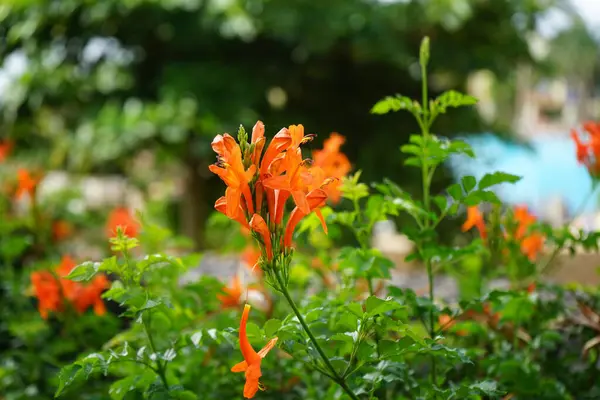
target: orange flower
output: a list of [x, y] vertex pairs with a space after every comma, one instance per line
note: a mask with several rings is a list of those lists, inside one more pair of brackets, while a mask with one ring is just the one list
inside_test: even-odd
[[542, 251], [545, 238], [542, 234], [536, 232], [532, 233], [528, 233], [530, 226], [536, 222], [536, 217], [530, 214], [526, 206], [516, 206], [514, 212], [514, 217], [517, 223], [517, 227], [514, 236], [515, 240], [520, 241], [521, 248], [521, 252], [527, 256], [531, 261], [535, 261], [538, 254]]
[[242, 205], [238, 205], [237, 211], [231, 216], [227, 214], [227, 200], [224, 195], [216, 201], [215, 205], [215, 209], [219, 212], [238, 222], [245, 228], [250, 229], [244, 212], [241, 206]]
[[103, 315], [106, 311], [104, 303], [101, 297], [102, 292], [109, 286], [109, 281], [104, 275], [100, 275], [94, 278], [92, 282], [86, 285], [63, 278], [68, 275], [76, 265], [75, 261], [69, 256], [64, 256], [60, 264], [56, 270], [58, 277], [48, 271], [39, 271], [31, 274], [31, 279], [34, 289], [34, 294], [38, 299], [38, 309], [42, 318], [47, 319], [50, 311], [55, 312], [62, 312], [66, 302], [70, 303], [78, 313], [82, 313], [90, 307], [93, 307], [94, 311], [97, 315]]
[[487, 232], [484, 220], [483, 215], [479, 210], [477, 206], [472, 206], [467, 208], [467, 219], [462, 226], [462, 231], [465, 232], [475, 227], [477, 228], [480, 234], [481, 238], [485, 240], [487, 237]]
[[252, 214], [254, 211], [251, 191], [250, 190], [249, 183], [253, 178], [256, 173], [256, 166], [252, 165], [246, 170], [243, 163], [241, 150], [239, 146], [229, 134], [217, 135], [213, 141], [213, 148], [218, 156], [218, 163], [209, 166], [210, 171], [216, 174], [224, 181], [227, 186], [225, 194], [227, 207], [226, 210], [226, 215], [232, 218], [238, 213], [238, 208], [241, 203], [241, 197], [244, 196], [246, 209]]
[[4, 140], [0, 141], [0, 163], [2, 163], [10, 154], [12, 150], [12, 142], [7, 140]]
[[288, 129], [289, 129], [290, 134], [292, 141], [290, 145], [290, 149], [293, 150], [297, 149], [303, 144], [307, 143], [313, 139], [314, 135], [304, 135], [304, 127], [301, 123], [297, 125], [290, 125]]
[[581, 134], [576, 130], [571, 130], [571, 136], [576, 145], [576, 156], [579, 163], [585, 166], [593, 177], [598, 177], [600, 174], [600, 123], [588, 122], [583, 124], [583, 134], [587, 136], [588, 140], [586, 144], [583, 142]]
[[271, 238], [270, 236], [271, 234], [267, 225], [264, 219], [258, 214], [254, 214], [250, 222], [250, 228], [261, 236], [268, 260], [273, 260], [273, 254]]
[[72, 228], [70, 224], [63, 220], [57, 220], [52, 223], [52, 237], [55, 242], [61, 241], [65, 239], [70, 236], [72, 232]]
[[253, 128], [252, 132], [251, 143], [254, 147], [252, 153], [252, 164], [257, 168], [259, 167], [260, 159], [264, 146], [266, 142], [266, 138], [264, 137], [265, 127], [263, 121], [257, 121]]
[[242, 296], [243, 289], [238, 275], [231, 279], [230, 286], [222, 288], [224, 294], [217, 294], [217, 297], [221, 303], [222, 308], [236, 308], [240, 304], [240, 300]]
[[[313, 211], [317, 212], [326, 228], [319, 208], [326, 202], [328, 186], [334, 182], [335, 177], [330, 177], [319, 167], [308, 167], [309, 160], [303, 160], [300, 146], [312, 139], [313, 135], [304, 135], [304, 127], [300, 125], [292, 125], [279, 131], [267, 145], [264, 134], [265, 128], [262, 122], [258, 121], [253, 128], [251, 142], [247, 142], [244, 135], [240, 136], [242, 143], [237, 143], [229, 134], [219, 135], [213, 140], [212, 147], [217, 154], [218, 162], [209, 169], [220, 176], [227, 186], [225, 196], [216, 201], [215, 208], [232, 219], [237, 221], [245, 228], [249, 228], [256, 233], [262, 255], [259, 259], [262, 266], [287, 251], [282, 242], [290, 243], [294, 228], [301, 218]], [[289, 216], [287, 223], [283, 222], [286, 215], [286, 202], [291, 197], [294, 201], [296, 208]], [[328, 145], [328, 151], [335, 147], [340, 138], [334, 137]], [[281, 254], [273, 254], [275, 249]]]
[[302, 218], [303, 218], [311, 212], [315, 210], [321, 222], [323, 229], [327, 234], [327, 227], [322, 214], [319, 209], [319, 207], [323, 206], [327, 198], [327, 194], [321, 189], [315, 189], [306, 196], [309, 208], [309, 212], [307, 214], [298, 207], [294, 208], [290, 216], [285, 229], [284, 240], [284, 247], [288, 249], [292, 247], [292, 238], [295, 228]]
[[270, 170], [271, 166], [276, 158], [280, 156], [282, 152], [289, 148], [292, 142], [292, 138], [288, 129], [283, 127], [273, 138], [267, 148], [260, 164], [260, 175], [262, 176], [270, 174]]
[[28, 194], [32, 198], [34, 197], [40, 178], [32, 176], [28, 170], [24, 169], [19, 169], [17, 172], [18, 187], [15, 196], [17, 199], [21, 198], [24, 194]]
[[125, 235], [131, 238], [137, 237], [139, 232], [140, 226], [138, 222], [133, 217], [128, 209], [123, 207], [117, 207], [111, 211], [107, 223], [106, 228], [107, 236], [111, 238], [116, 236], [117, 227], [121, 227]]
[[260, 268], [256, 268], [258, 264], [259, 259], [261, 255], [260, 251], [253, 245], [248, 245], [242, 254], [242, 260], [245, 264], [248, 269], [249, 269], [255, 274], [260, 276], [262, 272]]
[[325, 176], [338, 179], [332, 184], [328, 185], [324, 189], [333, 203], [338, 203], [341, 197], [341, 192], [339, 188], [341, 184], [341, 178], [345, 177], [351, 170], [351, 165], [346, 155], [340, 152], [340, 148], [345, 142], [345, 138], [341, 135], [337, 133], [332, 133], [328, 139], [324, 141], [324, 146], [322, 150], [317, 150], [313, 152], [313, 167], [322, 169]]
[[283, 218], [283, 209], [285, 202], [291, 194], [297, 207], [301, 209], [304, 213], [308, 214], [310, 210], [306, 197], [305, 189], [307, 189], [308, 177], [307, 175], [308, 171], [301, 157], [301, 152], [299, 148], [295, 150], [288, 150], [283, 161], [285, 173], [285, 175], [274, 176], [263, 180], [263, 187], [279, 191], [279, 195], [276, 201], [277, 205], [275, 214], [275, 223], [280, 224]]
[[521, 250], [532, 262], [536, 259], [538, 255], [543, 249], [544, 240], [544, 236], [538, 233], [535, 233], [525, 238], [524, 238], [521, 244]]
[[245, 398], [249, 399], [254, 397], [256, 393], [259, 389], [264, 390], [258, 379], [262, 376], [261, 367], [262, 360], [275, 345], [278, 339], [277, 337], [272, 339], [258, 352], [253, 349], [247, 337], [247, 333], [246, 329], [248, 317], [251, 306], [246, 304], [242, 315], [239, 332], [240, 349], [244, 360], [232, 367], [231, 372], [245, 372], [246, 381], [243, 394]]
[[47, 319], [50, 312], [57, 312], [61, 310], [62, 306], [62, 302], [60, 292], [61, 290], [59, 284], [51, 272], [45, 271], [40, 271], [31, 273], [31, 280], [33, 287], [34, 295], [38, 300], [38, 311], [43, 319]]

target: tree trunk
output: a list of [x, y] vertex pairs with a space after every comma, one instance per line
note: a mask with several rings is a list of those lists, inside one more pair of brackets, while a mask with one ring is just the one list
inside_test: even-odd
[[186, 172], [184, 188], [180, 210], [180, 220], [182, 233], [193, 239], [196, 249], [198, 250], [203, 248], [205, 244], [205, 233], [204, 224], [208, 216], [208, 209], [206, 199], [206, 182], [199, 172], [202, 163], [199, 160], [190, 158], [186, 162]]

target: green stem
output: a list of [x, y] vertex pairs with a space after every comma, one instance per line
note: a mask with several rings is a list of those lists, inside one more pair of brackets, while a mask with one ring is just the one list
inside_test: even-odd
[[168, 391], [169, 385], [166, 376], [166, 363], [161, 363], [159, 356], [157, 352], [153, 337], [149, 326], [151, 321], [147, 321], [142, 315], [142, 321], [145, 333], [146, 333], [149, 343], [151, 349], [156, 358], [155, 363], [156, 361], [156, 367], [155, 371], [159, 376], [163, 384]]
[[280, 291], [286, 299], [307, 335], [322, 359], [327, 369], [330, 371], [332, 380], [338, 384], [352, 400], [360, 400], [348, 386], [344, 378], [341, 377], [333, 366], [316, 339], [290, 295], [280, 275], [279, 271], [275, 271], [274, 274], [278, 282]]
[[[427, 74], [425, 63], [421, 63], [422, 89], [422, 101], [423, 117], [419, 124], [422, 131], [424, 145], [423, 148], [423, 157], [421, 161], [422, 169], [422, 179], [423, 201], [425, 211], [429, 214], [430, 208], [430, 187], [435, 169], [429, 170], [429, 166], [427, 163], [427, 141], [429, 138], [429, 129], [432, 121], [429, 111], [428, 97]], [[425, 260], [428, 279], [430, 304], [429, 321], [429, 335], [433, 341], [435, 337], [435, 323], [434, 300], [434, 276], [432, 264], [429, 257]], [[432, 355], [431, 374], [431, 382], [436, 385], [437, 377], [437, 373], [436, 360], [434, 355]], [[430, 219], [426, 216], [424, 219], [424, 229], [429, 230], [432, 226]]]

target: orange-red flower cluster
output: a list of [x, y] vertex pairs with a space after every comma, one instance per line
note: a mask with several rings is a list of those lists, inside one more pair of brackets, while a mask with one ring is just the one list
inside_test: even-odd
[[[229, 134], [217, 135], [212, 143], [212, 148], [217, 154], [217, 163], [208, 168], [217, 175], [228, 185], [224, 196], [219, 198], [215, 204], [216, 210], [239, 222], [243, 226], [253, 231], [259, 239], [262, 255], [262, 266], [279, 256], [288, 254], [292, 247], [292, 238], [295, 228], [302, 218], [314, 211], [320, 219], [324, 230], [326, 226], [320, 210], [328, 198], [326, 187], [336, 179], [326, 175], [325, 171], [320, 167], [311, 165], [310, 161], [302, 158], [301, 145], [312, 140], [313, 135], [305, 135], [303, 125], [293, 125], [288, 128], [282, 128], [267, 145], [264, 124], [259, 120], [253, 128], [250, 144], [243, 133], [238, 137], [239, 143]], [[285, 207], [289, 198], [296, 205], [284, 225]]]
[[98, 315], [103, 315], [106, 311], [104, 303], [100, 296], [109, 285], [107, 278], [103, 275], [99, 275], [87, 285], [69, 280], [63, 278], [77, 265], [70, 256], [64, 256], [59, 266], [55, 272], [47, 271], [39, 271], [31, 274], [31, 279], [33, 286], [35, 296], [38, 300], [38, 310], [43, 319], [47, 319], [50, 312], [62, 312], [67, 304], [71, 304], [78, 313], [84, 313], [89, 307], [93, 307], [94, 312]]
[[116, 236], [117, 228], [120, 227], [125, 235], [131, 238], [137, 237], [140, 227], [139, 223], [136, 221], [128, 209], [124, 207], [117, 207], [111, 211], [107, 222], [106, 229], [107, 237], [112, 238]]
[[[516, 226], [513, 232], [505, 232], [507, 237], [517, 241], [520, 244], [521, 252], [528, 257], [531, 261], [535, 261], [538, 255], [543, 249], [545, 239], [544, 235], [538, 232], [530, 232], [530, 227], [537, 221], [536, 217], [530, 214], [526, 206], [517, 206], [514, 210], [514, 218]], [[478, 228], [481, 238], [485, 240], [487, 237], [487, 231], [483, 215], [476, 206], [474, 207], [469, 207], [467, 211], [467, 218], [465, 222], [462, 226], [462, 231], [468, 231], [474, 227]]]
[[340, 147], [345, 143], [345, 137], [337, 133], [332, 133], [329, 138], [324, 141], [324, 145], [322, 150], [315, 150], [313, 153], [313, 166], [321, 168], [325, 175], [329, 177], [336, 178], [336, 181], [328, 185], [324, 189], [328, 195], [330, 200], [335, 203], [339, 202], [341, 195], [339, 187], [341, 184], [341, 179], [349, 173], [351, 169], [351, 165], [346, 155], [340, 151]]
[[514, 216], [517, 226], [514, 235], [514, 239], [520, 242], [522, 253], [526, 255], [532, 262], [536, 259], [538, 254], [542, 251], [545, 238], [543, 235], [538, 232], [529, 232], [530, 226], [536, 222], [536, 217], [530, 214], [526, 206], [516, 206], [514, 212]]
[[571, 136], [576, 145], [576, 154], [578, 162], [586, 167], [591, 175], [594, 177], [599, 177], [600, 173], [600, 123], [590, 122], [583, 123], [583, 132], [579, 132], [574, 129], [571, 132]]

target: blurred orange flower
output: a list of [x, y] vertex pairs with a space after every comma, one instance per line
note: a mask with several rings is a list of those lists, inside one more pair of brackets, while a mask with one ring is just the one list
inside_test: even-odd
[[140, 226], [138, 222], [134, 218], [128, 209], [124, 207], [118, 207], [113, 209], [109, 215], [106, 227], [106, 231], [107, 237], [112, 238], [116, 236], [117, 228], [121, 227], [125, 235], [131, 238], [137, 237], [139, 232]]
[[250, 271], [258, 276], [262, 275], [262, 270], [257, 266], [261, 254], [260, 250], [253, 245], [248, 245], [243, 252], [241, 257], [243, 262]]
[[65, 239], [71, 235], [72, 231], [72, 225], [67, 222], [63, 220], [57, 220], [52, 223], [52, 237], [55, 242], [61, 241]]
[[342, 178], [346, 176], [351, 170], [351, 163], [345, 154], [339, 151], [346, 140], [344, 136], [334, 132], [324, 142], [323, 149], [313, 151], [313, 166], [322, 169], [326, 177], [337, 178], [331, 183], [323, 188], [327, 193], [330, 199], [334, 203], [338, 203], [341, 197], [340, 187]]
[[275, 345], [278, 339], [277, 337], [271, 339], [258, 353], [254, 350], [247, 337], [247, 322], [251, 305], [245, 304], [240, 324], [239, 335], [240, 350], [244, 359], [245, 360], [233, 366], [231, 372], [245, 372], [246, 381], [243, 393], [244, 397], [248, 399], [253, 398], [259, 389], [264, 390], [258, 379], [262, 376], [261, 367], [262, 360]]
[[11, 141], [6, 140], [2, 140], [1, 142], [0, 140], [0, 163], [2, 163], [10, 154], [12, 150], [13, 145]]
[[219, 293], [217, 297], [221, 303], [222, 308], [237, 308], [241, 301], [240, 301], [243, 293], [243, 289], [240, 281], [239, 276], [236, 275], [231, 281], [229, 286], [223, 287], [222, 291], [224, 292], [223, 294]]
[[[600, 123], [592, 122], [587, 122], [583, 124], [583, 128], [581, 132], [575, 129], [571, 130], [571, 136], [576, 146], [576, 155], [578, 162], [587, 168], [591, 176], [596, 178], [599, 177], [600, 171]], [[585, 143], [584, 141], [584, 136], [588, 139]]]
[[467, 217], [466, 221], [462, 224], [462, 231], [465, 232], [475, 227], [477, 228], [480, 234], [481, 238], [485, 240], [487, 237], [487, 232], [484, 220], [483, 215], [479, 210], [477, 206], [472, 206], [467, 208]]
[[517, 223], [517, 227], [514, 236], [515, 240], [520, 241], [521, 252], [527, 256], [531, 261], [535, 261], [538, 255], [543, 249], [545, 238], [540, 232], [529, 232], [531, 225], [535, 223], [537, 219], [534, 215], [530, 214], [526, 206], [516, 206], [514, 212], [514, 217]]
[[28, 170], [20, 168], [17, 172], [17, 189], [15, 195], [17, 199], [21, 198], [24, 194], [28, 194], [32, 198], [34, 197], [37, 186], [40, 180], [40, 176], [33, 176]]
[[98, 315], [104, 315], [106, 311], [104, 302], [101, 297], [102, 292], [109, 287], [109, 280], [103, 275], [98, 275], [91, 282], [86, 285], [63, 278], [68, 275], [76, 265], [75, 261], [69, 256], [64, 256], [60, 264], [56, 270], [56, 275], [49, 271], [38, 271], [31, 274], [31, 279], [33, 286], [35, 296], [38, 300], [38, 310], [43, 319], [47, 319], [50, 312], [62, 312], [67, 302], [72, 305], [78, 313], [84, 313], [89, 307], [93, 307], [94, 312]]

